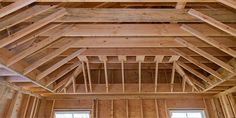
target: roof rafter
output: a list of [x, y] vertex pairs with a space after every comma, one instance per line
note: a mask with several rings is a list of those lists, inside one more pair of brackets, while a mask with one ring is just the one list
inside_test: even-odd
[[35, 79], [36, 76], [35, 73], [31, 73], [27, 76], [23, 75], [22, 73], [23, 67], [24, 69], [23, 63], [25, 66], [25, 63], [21, 62], [22, 63], [18, 63], [10, 67], [7, 67], [6, 64], [7, 58], [11, 55], [9, 51], [2, 49], [0, 50], [1, 56], [0, 61], [1, 65], [0, 63], [1, 67], [2, 67], [8, 70], [18, 74], [21, 77], [31, 81], [33, 83], [51, 92], [53, 92], [51, 88], [52, 87], [47, 87], [46, 88], [45, 83], [37, 81]]
[[79, 66], [80, 63], [75, 63], [73, 64], [68, 67], [64, 69], [60, 72], [54, 77], [50, 77], [49, 80], [47, 80], [46, 86], [48, 86], [54, 82], [58, 80], [65, 75], [70, 72], [78, 66]]
[[181, 67], [176, 63], [175, 64], [175, 68], [178, 73], [184, 78], [182, 79], [185, 79], [189, 85], [193, 87], [196, 91], [200, 91], [198, 89], [191, 80]]
[[208, 44], [212, 45], [222, 51], [234, 57], [235, 59], [236, 57], [236, 51], [221, 43], [212, 38], [207, 36], [191, 27], [187, 25], [182, 25], [181, 28], [186, 31], [192, 34], [205, 42], [209, 43]]
[[0, 18], [4, 17], [5, 16], [18, 10], [36, 1], [37, 0], [18, 0], [13, 3], [7, 6], [2, 8], [1, 10], [0, 8]]
[[182, 45], [186, 45], [188, 48], [202, 56], [215, 63], [225, 69], [232, 73], [235, 73], [234, 68], [231, 66], [222, 61], [208, 53], [201, 49], [186, 41], [181, 38], [176, 38], [176, 41], [182, 44]]
[[68, 49], [69, 49], [72, 44], [74, 43], [76, 43], [70, 40], [64, 43], [66, 43], [66, 44], [58, 49], [57, 49], [49, 54], [38, 60], [30, 65], [24, 69], [24, 73], [25, 75], [27, 74], [38, 67], [50, 60], [56, 57]]
[[48, 45], [52, 43], [58, 39], [63, 36], [64, 32], [65, 34], [67, 30], [68, 32], [68, 28], [72, 28], [70, 27], [61, 29], [56, 27], [54, 30], [58, 30], [58, 32], [51, 36], [37, 43], [35, 43], [29, 47], [25, 50], [17, 54], [11, 58], [9, 60], [7, 65], [9, 66], [28, 56], [41, 49], [46, 47]]
[[22, 29], [19, 31], [5, 38], [0, 41], [0, 48], [1, 48], [19, 39], [36, 30], [44, 26], [58, 18], [62, 17], [63, 16], [67, 13], [65, 10], [66, 9], [62, 9], [44, 18], [39, 21], [34, 23], [29, 26], [25, 27], [27, 28]]
[[234, 0], [217, 0], [217, 1], [222, 3], [235, 9], [236, 9], [236, 1]]
[[219, 21], [215, 20], [215, 19], [208, 16], [200, 12], [193, 9], [190, 9], [188, 12], [189, 14], [200, 19], [213, 26], [232, 35], [232, 36], [236, 36], [236, 29], [233, 28], [224, 24]]
[[45, 5], [46, 6], [35, 5], [37, 6], [34, 6], [25, 10], [24, 11], [17, 14], [13, 16], [12, 16], [9, 18], [1, 20], [0, 25], [0, 31], [1, 31], [15, 25], [20, 23], [28, 19], [38, 15], [41, 13], [42, 13], [48, 10], [56, 7], [56, 5], [53, 7]]
[[178, 64], [179, 65], [183, 68], [196, 76], [204, 81], [210, 85], [214, 84], [212, 82], [212, 80], [211, 80], [205, 76], [203, 75], [199, 72], [193, 69], [187, 65], [179, 61], [177, 62]]
[[57, 64], [52, 65], [52, 66], [41, 73], [37, 75], [36, 80], [40, 80], [47, 76], [47, 75], [51, 73], [66, 63], [72, 59], [76, 57], [85, 51], [87, 49], [80, 49], [78, 50], [65, 58], [56, 63]]
[[190, 62], [194, 64], [200, 68], [211, 74], [215, 77], [220, 80], [222, 80], [222, 75], [221, 75], [217, 72], [209, 67], [201, 63], [197, 60], [190, 56], [189, 56], [181, 51], [177, 49], [171, 49], [176, 53], [180, 55], [180, 56], [184, 58]]

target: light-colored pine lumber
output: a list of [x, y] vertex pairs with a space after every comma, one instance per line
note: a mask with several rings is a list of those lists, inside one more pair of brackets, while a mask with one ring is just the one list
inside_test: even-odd
[[11, 58], [9, 60], [7, 65], [10, 66], [26, 57], [41, 49], [46, 47], [48, 45], [59, 39], [63, 34], [63, 32], [64, 34], [63, 29], [59, 30], [56, 35], [55, 33], [54, 35], [49, 37], [38, 43], [35, 43], [29, 47], [25, 50], [24, 50], [21, 52], [15, 55]]
[[188, 12], [189, 14], [202, 20], [215, 27], [230, 34], [231, 34], [231, 35], [236, 37], [236, 29], [226, 25], [226, 24], [221, 23], [223, 22], [218, 21], [215, 19], [200, 12], [193, 9], [190, 9]]
[[6, 114], [5, 118], [10, 118], [17, 117], [18, 111], [19, 111], [22, 98], [22, 94], [19, 92], [15, 93], [15, 94], [12, 100], [11, 101], [10, 105]]
[[234, 68], [226, 63], [215, 57], [201, 49], [186, 41], [181, 38], [177, 38], [176, 41], [183, 45], [187, 46], [188, 48], [195, 52], [211, 61], [220, 66], [228, 71], [232, 73], [236, 73], [234, 72]]
[[187, 3], [185, 2], [177, 2], [176, 6], [174, 7], [177, 9], [184, 9]]
[[87, 81], [87, 79], [85, 67], [85, 62], [82, 61], [81, 63], [82, 63], [83, 76], [85, 88], [85, 92], [88, 92]]
[[91, 93], [93, 90], [92, 85], [91, 74], [90, 70], [89, 61], [86, 61], [87, 71], [89, 83], [89, 88]]
[[182, 77], [183, 78], [187, 81], [185, 82], [189, 82], [187, 83], [194, 88], [194, 89], [198, 91], [198, 89], [188, 76], [181, 67], [177, 64], [175, 64], [175, 68], [176, 70]]
[[0, 41], [0, 46], [1, 48], [19, 39], [36, 30], [44, 26], [58, 18], [62, 17], [63, 16], [67, 13], [65, 10], [66, 9], [62, 9], [44, 18], [39, 21], [36, 22], [31, 25], [27, 26], [26, 28], [22, 29], [19, 31], [5, 38]]
[[177, 49], [173, 49], [174, 52], [178, 54], [182, 57], [186, 59], [200, 68], [201, 68], [207, 72], [211, 74], [218, 79], [222, 80], [223, 78], [222, 79], [222, 75], [219, 74], [219, 73], [205, 65], [201, 63], [197, 60], [190, 56], [189, 56], [181, 51]]
[[1, 18], [18, 10], [30, 4], [31, 4], [37, 0], [18, 0], [13, 3], [7, 6], [0, 9], [0, 18]]
[[156, 60], [156, 62], [155, 65], [156, 63], [155, 70], [155, 86], [154, 84], [155, 88], [154, 86], [154, 91], [157, 92], [157, 88], [158, 80], [158, 64], [159, 64]]
[[40, 80], [47, 76], [49, 74], [57, 69], [72, 59], [76, 57], [85, 51], [87, 49], [80, 49], [78, 50], [65, 58], [61, 60], [52, 66], [41, 73], [35, 78], [38, 80]]
[[236, 51], [230, 48], [222, 43], [219, 42], [212, 38], [207, 36], [195, 29], [187, 25], [182, 25], [181, 28], [186, 31], [192, 34], [205, 42], [213, 46], [226, 53], [234, 57], [235, 59], [236, 55]]
[[10, 17], [11, 18], [3, 19], [0, 23], [0, 31], [4, 30], [5, 29], [9, 28], [26, 20], [35, 16], [39, 15], [39, 14], [44, 12], [48, 10], [57, 7], [55, 6], [52, 7], [47, 5], [43, 6], [37, 5], [35, 6], [34, 6], [23, 11]]
[[236, 9], [236, 1], [234, 0], [217, 0], [217, 1], [226, 5], [235, 9]]
[[171, 92], [175, 91], [174, 90], [174, 86], [175, 72], [175, 68], [176, 62], [173, 63], [173, 64], [171, 78], [171, 84], [170, 82], [171, 86]]
[[65, 42], [66, 44], [58, 49], [57, 49], [54, 51], [50, 53], [44, 57], [38, 60], [30, 65], [24, 69], [24, 73], [25, 75], [27, 74], [38, 67], [50, 60], [56, 57], [62, 53], [63, 52], [70, 48], [70, 47], [74, 42], [70, 40], [67, 42]]
[[125, 91], [125, 74], [124, 65], [124, 61], [128, 60], [127, 59], [126, 56], [118, 56], [119, 61], [121, 61], [121, 72], [122, 80], [122, 84], [123, 94]]
[[198, 77], [210, 85], [212, 85], [212, 81], [210, 79], [203, 75], [199, 72], [195, 70], [187, 65], [181, 62], [177, 62], [178, 64], [179, 65], [186, 70]]

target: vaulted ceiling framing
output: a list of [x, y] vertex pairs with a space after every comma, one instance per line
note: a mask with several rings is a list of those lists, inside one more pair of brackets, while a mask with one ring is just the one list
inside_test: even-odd
[[[213, 94], [233, 90], [236, 83], [236, 42], [235, 38], [236, 34], [236, 15], [235, 9], [236, 3], [232, 0], [150, 0], [140, 0], [136, 2], [132, 0], [120, 0], [116, 3], [112, 3], [108, 0], [77, 0], [74, 5], [61, 0], [16, 0], [2, 0], [0, 12], [0, 74], [1, 78], [34, 93], [46, 96], [54, 95], [77, 94], [112, 94], [120, 95], [133, 94], [137, 95], [158, 94], [181, 94], [185, 93], [202, 94], [202, 93]], [[65, 0], [68, 2], [75, 2], [72, 0]], [[210, 5], [205, 5], [206, 1]]]

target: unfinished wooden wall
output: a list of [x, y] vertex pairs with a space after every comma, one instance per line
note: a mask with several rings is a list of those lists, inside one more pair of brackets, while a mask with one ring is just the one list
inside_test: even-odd
[[38, 106], [41, 101], [39, 98], [34, 96], [23, 93], [21, 91], [17, 91], [8, 86], [2, 85], [0, 83], [0, 118], [35, 118], [37, 111], [39, 106]]
[[221, 95], [216, 97], [211, 100], [213, 107], [214, 112], [217, 117], [218, 115], [218, 118], [236, 118], [236, 101], [235, 103], [236, 99], [234, 95], [233, 97], [233, 94], [229, 94], [225, 95]]
[[[59, 110], [72, 109], [84, 109], [91, 110], [91, 112], [92, 118], [169, 118], [169, 110], [172, 109], [200, 109], [204, 110], [207, 118], [217, 118], [212, 105], [211, 99], [198, 98], [194, 99], [190, 98], [189, 99], [177, 98], [167, 98], [165, 99], [134, 99], [124, 100], [126, 99], [118, 100], [64, 100], [45, 100], [40, 106], [40, 112], [38, 116], [38, 118], [46, 117], [48, 118], [53, 117], [53, 111]], [[225, 118], [223, 117], [217, 117], [220, 118]]]

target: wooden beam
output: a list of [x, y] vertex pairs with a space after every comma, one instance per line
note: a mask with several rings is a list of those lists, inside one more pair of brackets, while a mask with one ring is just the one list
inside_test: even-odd
[[211, 85], [213, 84], [212, 80], [211, 80], [205, 76], [203, 75], [199, 72], [194, 69], [193, 69], [187, 65], [183, 63], [178, 61], [177, 64], [178, 62], [178, 66], [179, 65], [183, 68], [196, 76], [201, 79], [208, 84]]
[[125, 91], [125, 73], [124, 70], [125, 72], [124, 67], [124, 61], [128, 61], [127, 60], [126, 56], [118, 56], [118, 60], [121, 61], [121, 70], [122, 80], [122, 84], [123, 94]]
[[89, 61], [86, 61], [87, 70], [89, 83], [90, 92], [94, 91], [93, 90], [92, 87], [92, 83], [90, 70]]
[[18, 10], [36, 1], [37, 0], [18, 0], [13, 3], [7, 6], [0, 9], [0, 18], [1, 18]]
[[159, 56], [155, 56], [154, 61], [160, 63], [163, 61], [164, 57], [164, 55], [157, 55]]
[[10, 118], [17, 117], [17, 112], [18, 112], [20, 108], [20, 104], [22, 99], [22, 94], [18, 92], [16, 93], [15, 94], [12, 100], [7, 112], [5, 118]]
[[199, 62], [199, 61], [188, 55], [179, 50], [175, 49], [172, 49], [175, 53], [180, 55], [180, 56], [184, 58], [190, 62], [194, 64], [200, 68], [204, 70], [218, 79], [222, 80], [223, 79], [221, 75], [219, 73], [205, 65]]
[[[53, 45], [48, 48], [59, 48], [68, 40], [72, 40], [76, 42], [70, 47], [75, 48], [80, 48], [85, 47], [90, 49], [87, 50], [98, 50], [100, 53], [100, 50], [109, 50], [105, 52], [110, 52], [110, 50], [120, 50], [116, 53], [110, 53], [110, 55], [129, 55], [133, 56], [138, 55], [145, 55], [145, 54], [137, 54], [140, 52], [139, 51], [130, 54], [129, 52], [132, 50], [153, 50], [153, 48], [157, 48], [159, 47], [163, 48], [178, 47], [187, 47], [182, 45], [175, 41], [175, 37], [124, 37], [115, 37], [117, 36], [111, 37], [89, 37], [85, 36], [87, 37], [64, 37], [60, 39], [64, 40], [62, 42], [57, 44], [58, 45]], [[236, 47], [236, 42], [234, 42], [234, 37], [225, 37], [221, 36], [223, 37], [214, 37], [214, 41], [215, 40], [220, 43], [225, 44], [225, 46], [230, 47]], [[186, 40], [193, 43], [195, 46], [200, 47], [215, 47], [200, 40], [196, 37], [182, 37]], [[145, 53], [148, 55], [152, 53], [156, 53], [156, 55], [160, 55], [162, 51], [161, 52], [157, 51], [146, 51]], [[148, 48], [152, 46], [152, 49]], [[121, 50], [127, 50], [125, 51], [119, 51]], [[96, 41], [96, 43], [92, 42]], [[98, 49], [93, 49], [96, 48]]]
[[177, 2], [176, 7], [174, 8], [179, 9], [184, 9], [187, 3], [185, 2]]
[[30, 65], [24, 69], [24, 75], [28, 74], [30, 72], [43, 64], [52, 59], [56, 57], [68, 49], [69, 49], [72, 44], [76, 42], [70, 40], [64, 43], [66, 44], [64, 45], [58, 49], [57, 49], [49, 54], [38, 60]]
[[36, 5], [34, 6], [29, 8], [19, 13], [14, 15], [9, 18], [7, 18], [0, 20], [0, 31], [4, 30], [11, 27], [24, 21], [40, 14], [48, 10], [56, 7], [56, 5], [52, 7], [47, 5], [41, 6], [43, 5]]
[[[84, 37], [90, 36], [94, 36], [92, 37], [99, 36], [110, 36], [108, 37], [115, 36], [132, 36], [136, 37], [141, 36], [147, 36], [145, 37], [152, 36], [160, 37], [163, 36], [193, 36], [193, 35], [185, 31], [184, 31], [180, 28], [180, 24], [75, 24], [75, 26], [72, 30], [68, 31], [65, 36], [77, 36], [81, 37], [86, 36]], [[205, 35], [210, 36], [230, 36], [230, 35], [217, 29], [214, 29], [210, 26], [206, 24], [189, 24], [189, 26], [193, 27], [198, 30], [201, 30]], [[41, 35], [39, 36], [49, 36], [54, 33], [53, 32], [52, 30], [52, 32], [48, 32]], [[235, 24], [230, 24], [228, 25], [235, 28], [236, 26]], [[71, 24], [66, 24], [69, 25]]]
[[[23, 68], [21, 65], [13, 66], [15, 67], [14, 70], [11, 68], [10, 68], [3, 64], [0, 64], [2, 67], [8, 70], [18, 74], [20, 76], [18, 77], [25, 78], [23, 79], [29, 80], [33, 83], [45, 89], [46, 90], [51, 91], [49, 92], [54, 92], [50, 89], [52, 88], [47, 87], [42, 83], [35, 80], [34, 77], [36, 76], [30, 75], [31, 76], [26, 76], [22, 75], [19, 71], [20, 70]], [[18, 70], [15, 70], [16, 69]]]
[[[71, 82], [75, 81], [75, 80], [82, 71], [82, 68], [80, 64], [69, 77], [68, 81], [67, 79], [65, 79], [66, 81], [67, 82], [63, 83], [64, 87], [62, 88], [65, 88], [69, 86]], [[73, 87], [73, 91], [75, 94], [76, 90], [76, 86]], [[74, 82], [74, 84], [75, 84], [75, 83]]]
[[40, 101], [41, 100], [37, 98], [37, 100], [35, 104], [35, 107], [33, 113], [33, 117], [31, 118], [35, 118], [35, 117], [38, 112], [38, 106]]
[[236, 86], [235, 86], [231, 88], [219, 93], [216, 95], [214, 96], [217, 97], [223, 95], [225, 95], [236, 92]]
[[155, 101], [155, 110], [156, 118], [160, 118], [159, 111], [158, 102], [156, 98]]
[[190, 9], [188, 13], [191, 15], [200, 19], [217, 28], [230, 34], [233, 36], [236, 36], [236, 29], [233, 28], [229, 26], [222, 23], [223, 22], [218, 21], [213, 18], [206, 15], [200, 12], [193, 9]]
[[236, 51], [221, 43], [212, 38], [209, 37], [198, 31], [193, 28], [189, 27], [191, 26], [186, 25], [182, 25], [181, 28], [186, 31], [192, 34], [202, 40], [206, 42], [211, 45], [212, 45], [222, 51], [234, 57], [235, 59], [236, 57]]
[[171, 77], [171, 91], [172, 93], [174, 89], [174, 85], [173, 87], [174, 83], [175, 73], [175, 68], [176, 62], [173, 62], [172, 72]]
[[[141, 3], [145, 2], [143, 3], [148, 2], [163, 2], [165, 3], [168, 2], [166, 3], [171, 2], [201, 2], [205, 3], [210, 2], [216, 2], [216, 0], [138, 0], [140, 1], [132, 0], [117, 0], [116, 2], [122, 2], [120, 3], [125, 2], [125, 3], [128, 2]], [[37, 0], [37, 2], [114, 2], [113, 0], [75, 0], [77, 1], [73, 0]], [[4, 0], [4, 2], [10, 2], [15, 1], [17, 0]]]
[[36, 104], [37, 98], [35, 97], [33, 97], [33, 101], [32, 106], [30, 110], [29, 117], [32, 118], [34, 113], [34, 111]]
[[175, 40], [183, 45], [187, 46], [189, 49], [195, 52], [211, 61], [220, 66], [228, 71], [232, 73], [235, 73], [234, 68], [231, 66], [222, 61], [208, 53], [201, 49], [197, 47], [190, 43], [189, 43], [181, 38], [178, 38]]
[[56, 100], [52, 100], [52, 104], [49, 112], [50, 112], [50, 117], [48, 118], [54, 118], [54, 109]]
[[143, 111], [144, 113], [143, 106], [143, 100], [141, 98], [139, 104], [140, 102], [140, 118], [144, 118], [144, 114]]
[[200, 91], [198, 89], [191, 80], [188, 76], [187, 74], [186, 76], [186, 74], [182, 68], [177, 64], [175, 64], [175, 68], [178, 73], [186, 80], [186, 83], [187, 81], [189, 85], [193, 87], [196, 91]]
[[232, 110], [235, 116], [236, 114], [236, 102], [234, 97], [232, 93], [230, 94], [228, 94], [227, 97], [230, 103]]
[[62, 9], [44, 18], [39, 21], [38, 21], [27, 27], [13, 34], [12, 35], [5, 38], [0, 41], [0, 48], [1, 48], [21, 38], [34, 31], [44, 26], [58, 18], [59, 18], [65, 15], [66, 13], [65, 9]]
[[226, 5], [235, 9], [236, 9], [236, 1], [234, 0], [217, 0], [217, 1]]
[[[167, 93], [156, 94], [150, 93], [141, 93], [143, 94], [138, 93], [134, 93], [120, 94], [87, 94], [78, 94], [80, 93], [74, 94], [75, 93], [67, 94], [60, 93], [54, 94], [43, 94], [44, 97], [48, 100], [53, 100], [51, 99], [60, 100], [67, 100], [90, 99], [125, 99], [131, 99], [129, 100], [136, 99], [159, 99], [157, 98], [161, 99], [165, 98], [172, 99], [177, 99], [175, 98], [183, 99], [200, 98], [211, 98], [212, 94], [193, 93], [185, 93], [181, 92], [176, 94], [172, 93], [167, 94]], [[129, 115], [130, 117], [130, 114]]]
[[64, 33], [67, 33], [65, 32], [69, 29], [71, 29], [71, 27], [69, 27], [61, 29], [56, 27], [56, 28], [52, 30], [57, 30], [58, 32], [47, 38], [37, 43], [32, 44], [32, 45], [25, 50], [24, 50], [21, 52], [17, 54], [11, 58], [9, 60], [7, 65], [10, 66], [24, 58], [43, 48], [44, 48], [48, 45], [52, 43], [62, 37]]
[[79, 49], [79, 50], [73, 53], [67, 57], [61, 60], [55, 64], [53, 65], [52, 66], [41, 73], [37, 75], [39, 76], [36, 77], [36, 80], [40, 80], [47, 76], [49, 74], [57, 69], [72, 59], [76, 57], [85, 51], [87, 49]]
[[107, 66], [107, 57], [105, 56], [99, 56], [99, 60], [103, 62], [104, 64], [104, 73], [105, 77], [106, 91], [108, 94], [109, 90], [108, 79]]
[[114, 118], [114, 100], [111, 100], [111, 105], [110, 118]]
[[222, 99], [222, 108], [225, 109], [225, 116], [229, 118], [232, 118], [236, 115], [234, 115], [231, 107], [228, 99], [226, 95], [221, 95], [223, 96], [220, 96], [221, 101]]
[[[66, 8], [67, 12], [68, 10], [68, 15], [65, 16], [58, 19], [53, 22], [63, 22], [67, 23], [71, 22], [75, 23], [96, 22], [104, 22], [108, 23], [117, 22], [124, 22], [128, 23], [137, 22], [141, 23], [150, 22], [183, 22], [181, 23], [188, 22], [194, 23], [197, 22], [205, 22], [201, 20], [188, 14], [188, 9], [180, 9], [182, 10], [169, 8], [161, 9], [153, 9], [149, 8], [141, 9], [123, 8], [125, 9], [115, 8], [101, 8], [97, 9], [77, 8]], [[199, 8], [201, 9], [197, 9], [197, 10], [215, 18], [222, 22], [227, 22], [232, 23], [236, 21], [236, 17], [232, 11], [225, 9], [211, 9]], [[38, 19], [30, 19], [26, 21], [29, 22], [33, 22]], [[38, 16], [40, 17], [38, 18], [42, 17], [44, 16]], [[132, 14], [132, 16], [129, 15]], [[110, 5], [112, 4], [107, 4]]]
[[52, 85], [51, 84], [59, 79], [65, 75], [70, 72], [78, 66], [81, 64], [77, 62], [64, 69], [53, 77], [51, 77], [48, 79], [47, 80], [46, 86]]
[[87, 78], [86, 74], [85, 65], [84, 63], [86, 62], [82, 61], [82, 67], [83, 73], [84, 83], [86, 94], [88, 91], [87, 82]]
[[154, 84], [155, 88], [154, 86], [154, 91], [157, 92], [157, 88], [158, 80], [158, 63], [160, 62], [156, 61], [155, 65], [156, 63], [155, 70], [155, 86]]
[[136, 56], [136, 62], [137, 60], [139, 67], [138, 65], [138, 70], [139, 84], [139, 94], [142, 90], [142, 73], [141, 69], [142, 71], [141, 67], [141, 63], [144, 61], [145, 57], [146, 56]]
[[168, 62], [171, 63], [176, 61], [181, 57], [178, 55], [174, 55], [173, 57], [172, 55]]
[[129, 118], [129, 100], [127, 98], [125, 101], [125, 108], [126, 114], [126, 118]]
[[22, 117], [25, 118], [28, 110], [31, 97], [29, 94], [27, 97], [25, 106], [23, 112]]

